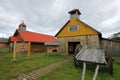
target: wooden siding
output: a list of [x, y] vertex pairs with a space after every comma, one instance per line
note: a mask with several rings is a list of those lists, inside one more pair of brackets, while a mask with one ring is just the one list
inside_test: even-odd
[[54, 52], [56, 49], [57, 53], [58, 51], [59, 46], [46, 46], [46, 52]]
[[3, 48], [8, 47], [8, 43], [0, 42], [0, 48]]
[[[51, 45], [47, 46], [43, 44], [45, 43], [31, 43], [31, 46], [30, 51], [35, 52], [54, 52], [52, 51], [56, 49], [58, 53], [59, 49], [59, 46], [55, 46]], [[28, 43], [23, 43], [25, 42], [21, 43], [23, 42], [19, 43], [16, 43], [16, 52], [18, 53], [22, 53], [22, 51], [25, 51], [25, 53], [28, 49]], [[11, 49], [13, 46], [14, 45], [11, 45]]]
[[23, 51], [27, 51], [28, 49], [28, 43], [16, 43], [16, 51], [17, 53], [21, 53]]
[[74, 42], [78, 42], [79, 41], [82, 46], [87, 46], [88, 48], [95, 49], [99, 49], [100, 48], [100, 44], [99, 37], [98, 35], [89, 35], [85, 36], [80, 36], [66, 37], [58, 37], [58, 42], [60, 42], [59, 53], [64, 55], [68, 55], [68, 42], [72, 42], [70, 41]]
[[105, 39], [101, 39], [101, 48], [105, 49], [106, 51], [107, 47], [109, 51], [110, 49], [109, 53], [111, 50], [112, 55], [120, 55], [120, 41], [116, 41]]
[[[62, 32], [58, 32], [60, 33], [56, 36], [58, 37], [62, 37], [65, 36], [63, 37], [68, 36], [75, 36], [84, 35], [88, 35], [95, 34], [93, 35], [98, 34], [98, 32], [91, 28], [90, 27], [79, 20], [75, 18], [72, 18], [68, 24], [60, 31]], [[80, 28], [78, 30], [74, 31], [69, 31], [69, 27], [72, 26], [73, 26], [76, 25]]]
[[[33, 52], [45, 52], [46, 48], [45, 50], [45, 47], [43, 43], [31, 43], [31, 48], [29, 49]], [[26, 51], [24, 52], [28, 51], [28, 43], [20, 42], [22, 43], [16, 43], [16, 52], [18, 53], [22, 53], [22, 51]]]
[[46, 47], [45, 47], [44, 43], [31, 43], [31, 51], [36, 52], [45, 52], [46, 51]]

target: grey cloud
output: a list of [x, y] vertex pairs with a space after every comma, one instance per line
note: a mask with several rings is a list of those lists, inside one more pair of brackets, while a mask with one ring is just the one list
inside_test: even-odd
[[[0, 14], [0, 34], [4, 34], [8, 35], [5, 37], [8, 37], [14, 33], [15, 29], [17, 29], [22, 20], [24, 20], [27, 26], [27, 30], [29, 30], [41, 33], [45, 33], [53, 35], [55, 35], [65, 23], [69, 20], [69, 16], [68, 11], [73, 10], [71, 9], [77, 8], [81, 11], [82, 15], [81, 14], [80, 19], [89, 25], [96, 29], [102, 33], [103, 33], [103, 36], [108, 37], [112, 32], [116, 32], [120, 31], [119, 27], [120, 15], [119, 17], [120, 12], [119, 8], [120, 8], [119, 4], [119, 0], [114, 0], [116, 1], [110, 0], [0, 0], [0, 12], [5, 12], [2, 14]], [[105, 24], [104, 22], [108, 21], [108, 20], [113, 18], [117, 16], [118, 18], [114, 23], [108, 26], [109, 23]], [[9, 32], [10, 33], [5, 33], [5, 31]], [[9, 29], [7, 28], [3, 28], [5, 27], [9, 27]], [[7, 15], [5, 18], [4, 15]], [[108, 35], [105, 35], [106, 34]]]

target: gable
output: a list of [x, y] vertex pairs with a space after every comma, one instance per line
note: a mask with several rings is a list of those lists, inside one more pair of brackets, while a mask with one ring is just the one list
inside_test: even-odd
[[[20, 34], [18, 29], [17, 28], [13, 36], [13, 39], [13, 40], [18, 41], [24, 41], [22, 35]], [[16, 38], [15, 40], [14, 38], [15, 36]], [[17, 38], [18, 38], [18, 39], [17, 40]]]
[[56, 35], [56, 37], [60, 37], [69, 36], [74, 36], [87, 35], [96, 35], [101, 33], [99, 32], [88, 25], [79, 20], [75, 18], [72, 18], [71, 20], [66, 23], [63, 27]]

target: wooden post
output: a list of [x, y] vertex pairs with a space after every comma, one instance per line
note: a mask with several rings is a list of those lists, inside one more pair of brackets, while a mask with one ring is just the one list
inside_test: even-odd
[[48, 55], [48, 51], [47, 53], [48, 47], [46, 44], [45, 51], [47, 57]]
[[85, 76], [86, 68], [86, 63], [84, 61], [83, 66], [82, 78], [81, 80], [85, 80]]
[[16, 57], [16, 42], [15, 40], [13, 47], [13, 60], [11, 61], [16, 61], [17, 60]]
[[99, 66], [98, 64], [95, 70], [95, 73], [93, 79], [94, 80], [96, 80], [99, 68]]
[[28, 48], [27, 59], [30, 59], [30, 52], [31, 44], [32, 43], [28, 42]]
[[11, 46], [10, 45], [10, 40], [9, 43], [9, 54], [11, 50], [10, 51]]

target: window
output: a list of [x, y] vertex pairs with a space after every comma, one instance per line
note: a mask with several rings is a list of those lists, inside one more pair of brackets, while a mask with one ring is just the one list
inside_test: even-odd
[[72, 25], [74, 26], [69, 26], [68, 31], [75, 31], [79, 30], [79, 26], [77, 25]]
[[38, 48], [39, 46], [39, 44], [34, 44], [34, 46], [33, 44], [34, 48]]

